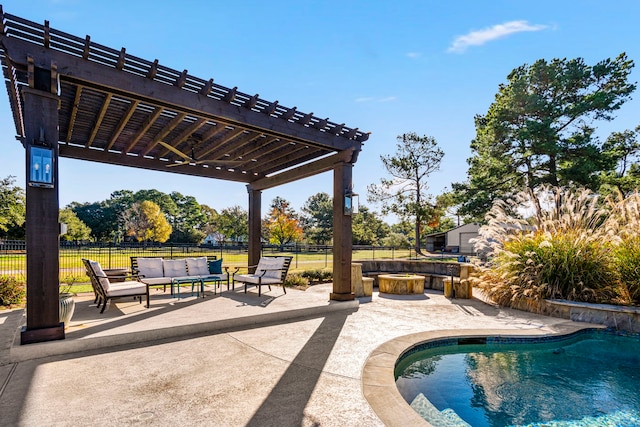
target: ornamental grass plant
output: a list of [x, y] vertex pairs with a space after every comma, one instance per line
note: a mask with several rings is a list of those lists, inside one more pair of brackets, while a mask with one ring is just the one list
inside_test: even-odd
[[570, 190], [552, 187], [543, 187], [537, 193], [523, 192], [509, 199], [495, 203], [487, 216], [488, 225], [481, 227], [475, 249], [486, 256], [487, 264], [479, 267], [474, 282], [494, 301], [502, 305], [536, 311], [541, 310], [541, 299], [559, 299], [598, 303], [629, 304], [631, 295], [639, 295], [640, 274], [638, 268], [640, 257], [640, 242], [638, 234], [638, 194], [623, 198], [619, 194], [603, 200], [588, 190]]
[[634, 305], [640, 305], [640, 194], [636, 192], [625, 198], [618, 195], [609, 198], [608, 202], [611, 213], [608, 223], [610, 233], [617, 236], [619, 240], [617, 244], [614, 248], [615, 262], [615, 267], [619, 274], [621, 283], [624, 285], [628, 293], [628, 297]]

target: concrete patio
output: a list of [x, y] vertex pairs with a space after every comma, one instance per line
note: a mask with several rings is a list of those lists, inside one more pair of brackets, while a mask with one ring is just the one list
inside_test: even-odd
[[364, 396], [362, 378], [377, 381], [376, 372], [363, 370], [369, 357], [390, 340], [412, 334], [447, 330], [510, 331], [520, 334], [546, 334], [572, 331], [585, 325], [566, 320], [495, 307], [476, 299], [446, 299], [441, 292], [427, 290], [425, 294], [401, 296], [379, 294], [349, 302], [328, 301], [331, 284], [313, 286], [306, 291], [289, 289], [286, 295], [276, 287], [258, 297], [251, 287], [247, 295], [239, 288], [214, 295], [210, 286], [204, 299], [193, 297], [184, 289], [180, 300], [156, 290], [151, 291], [151, 309], [129, 299], [114, 303], [100, 316], [91, 295], [76, 296], [76, 310], [64, 340], [20, 346], [19, 328], [24, 322], [24, 310], [0, 310], [0, 424], [8, 426], [54, 425], [59, 426], [98, 425], [176, 426], [357, 426], [407, 425], [408, 420], [380, 409], [384, 398], [372, 395]]

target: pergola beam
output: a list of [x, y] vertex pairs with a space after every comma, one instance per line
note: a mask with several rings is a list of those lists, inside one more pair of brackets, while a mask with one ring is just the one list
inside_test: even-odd
[[[129, 108], [120, 122], [116, 130], [109, 139], [109, 144], [105, 147], [105, 151], [109, 151], [113, 146], [125, 127], [130, 118], [132, 117], [136, 110], [139, 104], [139, 101], [134, 101], [130, 103]], [[71, 136], [69, 133], [67, 140], [67, 142], [70, 142]]]
[[175, 163], [166, 161], [159, 163], [157, 160], [139, 156], [118, 154], [101, 150], [87, 150], [82, 147], [70, 145], [59, 145], [60, 156], [73, 159], [86, 160], [120, 166], [128, 166], [137, 168], [164, 172], [168, 172], [201, 177], [226, 180], [244, 183], [248, 180], [247, 175], [239, 171], [230, 171], [224, 168], [220, 168], [203, 165], [191, 165], [187, 163], [173, 167], [166, 167]]
[[175, 129], [178, 124], [187, 116], [183, 113], [178, 113], [156, 136], [154, 140], [140, 153], [140, 156], [145, 157], [158, 143], [158, 141], [162, 141], [171, 131]]
[[275, 175], [253, 181], [249, 184], [252, 189], [259, 190], [264, 190], [292, 182], [318, 174], [333, 170], [337, 163], [351, 162], [356, 149], [348, 149], [314, 162], [297, 167]]
[[[199, 118], [198, 119], [171, 141], [166, 141], [173, 146], [176, 147], [191, 136], [195, 132], [207, 123], [207, 119]], [[160, 158], [164, 158], [169, 154], [170, 150], [167, 149], [158, 156]]]
[[100, 111], [95, 121], [92, 132], [89, 138], [86, 143], [85, 147], [90, 148], [100, 128], [100, 126], [107, 112], [112, 96], [112, 94], [107, 93]]

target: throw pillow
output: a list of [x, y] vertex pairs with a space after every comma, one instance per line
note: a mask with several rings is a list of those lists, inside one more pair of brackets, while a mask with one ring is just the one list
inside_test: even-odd
[[209, 273], [212, 274], [222, 274], [222, 265], [223, 259], [218, 259], [220, 260], [209, 261]]

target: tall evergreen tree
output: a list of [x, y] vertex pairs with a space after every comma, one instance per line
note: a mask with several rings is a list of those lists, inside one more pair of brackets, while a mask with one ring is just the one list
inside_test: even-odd
[[382, 214], [393, 213], [404, 219], [413, 218], [415, 234], [415, 247], [416, 253], [422, 253], [421, 246], [421, 236], [425, 221], [433, 216], [435, 205], [431, 197], [427, 192], [428, 188], [427, 179], [431, 173], [439, 170], [440, 164], [444, 154], [434, 138], [426, 135], [421, 137], [412, 132], [397, 136], [396, 152], [394, 156], [380, 156], [384, 166], [393, 179], [382, 179], [380, 185], [373, 184], [368, 186], [368, 201], [382, 203]]
[[308, 241], [312, 243], [325, 245], [331, 241], [333, 233], [333, 202], [328, 193], [320, 192], [308, 198], [301, 209], [303, 213], [301, 220], [304, 233]]
[[476, 137], [471, 144], [472, 156], [469, 160], [468, 182], [452, 184], [461, 205], [460, 213], [476, 220], [482, 220], [495, 199], [526, 190], [531, 192], [543, 183], [557, 186], [576, 185], [597, 188], [600, 171], [611, 169], [612, 158], [603, 152], [601, 145], [594, 136], [593, 122], [600, 120], [610, 121], [614, 118], [613, 114], [630, 96], [637, 86], [627, 79], [634, 65], [623, 53], [613, 60], [607, 59], [589, 67], [582, 58], [572, 59], [537, 60], [532, 66], [522, 65], [509, 74], [507, 84], [500, 84], [498, 92], [486, 115], [475, 117]]

